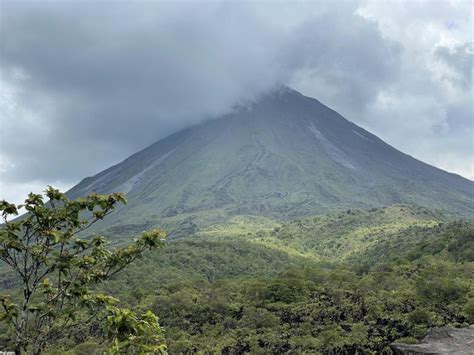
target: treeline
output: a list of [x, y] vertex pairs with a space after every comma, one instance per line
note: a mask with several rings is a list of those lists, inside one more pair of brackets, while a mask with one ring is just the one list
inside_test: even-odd
[[[473, 286], [474, 265], [470, 263], [456, 263], [433, 257], [424, 257], [416, 261], [381, 267], [361, 274], [344, 267], [308, 263], [296, 269], [289, 269], [274, 276], [262, 276], [226, 277], [210, 281], [196, 273], [192, 278], [179, 273], [166, 274], [166, 268], [161, 267], [155, 271], [161, 273], [159, 284], [152, 274], [140, 272], [139, 267], [129, 270], [125, 278], [108, 283], [106, 287], [108, 292], [118, 295], [125, 304], [140, 309], [151, 309], [160, 316], [160, 323], [165, 330], [169, 353], [225, 353], [230, 354], [253, 353], [299, 353], [303, 352], [320, 353], [390, 353], [388, 345], [394, 341], [413, 342], [424, 336], [428, 328], [447, 325], [462, 327], [474, 322], [474, 309]], [[62, 351], [84, 341], [84, 329], [75, 341], [72, 337], [57, 348]], [[100, 338], [79, 345], [79, 349], [100, 349]]]
[[[170, 353], [219, 353], [230, 354], [253, 353], [390, 353], [388, 345], [393, 342], [414, 342], [423, 337], [428, 328], [447, 325], [462, 327], [474, 323], [474, 285], [473, 226], [471, 222], [447, 220], [426, 210], [396, 205], [388, 209], [357, 210], [301, 219], [262, 231], [249, 232], [248, 225], [238, 234], [239, 224], [215, 226], [212, 234], [200, 234], [170, 242], [161, 252], [135, 261], [117, 277], [101, 285], [104, 292], [120, 299], [123, 305], [140, 311], [151, 310], [159, 316]], [[102, 353], [103, 335], [94, 324], [57, 341], [50, 349], [49, 353], [91, 354]], [[2, 274], [2, 283], [11, 287], [15, 282]]]
[[386, 350], [388, 345], [397, 340], [412, 341], [423, 336], [429, 327], [446, 325], [465, 326], [470, 322], [474, 322], [474, 305], [471, 293], [473, 269], [472, 265], [459, 265], [430, 258], [425, 258], [417, 262], [372, 271], [361, 276], [345, 268], [315, 268], [309, 265], [303, 269], [286, 271], [273, 278], [249, 277], [222, 280], [214, 283], [185, 282], [162, 288], [152, 302], [154, 311], [160, 314], [162, 324], [167, 330], [168, 344], [172, 353], [201, 351], [231, 353], [340, 352], [380, 352]]

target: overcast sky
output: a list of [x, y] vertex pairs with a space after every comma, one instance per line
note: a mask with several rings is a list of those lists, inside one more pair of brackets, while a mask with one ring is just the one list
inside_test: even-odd
[[421, 160], [472, 179], [474, 174], [473, 79], [473, 5], [471, 1], [392, 1], [372, 0], [350, 1], [185, 1], [162, 2], [142, 1], [0, 1], [0, 77], [0, 197], [19, 203], [28, 191], [40, 192], [48, 183], [66, 190], [87, 176], [93, 175], [174, 131], [227, 111], [237, 102], [249, 99], [281, 82], [319, 100], [399, 149]]

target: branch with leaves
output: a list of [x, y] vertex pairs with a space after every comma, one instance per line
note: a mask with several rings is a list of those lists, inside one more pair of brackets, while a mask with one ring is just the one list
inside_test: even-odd
[[[30, 194], [23, 205], [17, 205], [4, 201], [0, 201], [0, 212], [4, 222], [0, 227], [0, 258], [20, 278], [22, 289], [21, 299], [16, 303], [7, 295], [0, 296], [1, 309], [0, 320], [7, 323], [13, 328], [14, 338], [11, 342], [17, 352], [23, 351], [38, 354], [70, 329], [97, 319], [102, 319], [105, 331], [109, 336], [110, 352], [128, 351], [165, 352], [163, 334], [155, 315], [149, 312], [139, 315], [130, 310], [116, 307], [118, 299], [94, 292], [94, 286], [110, 278], [148, 251], [161, 248], [164, 244], [165, 233], [158, 229], [142, 233], [130, 245], [110, 250], [107, 246], [107, 238], [100, 236], [84, 236], [87, 229], [110, 214], [118, 203], [127, 203], [122, 193], [106, 195], [92, 194], [84, 198], [72, 200], [55, 188], [49, 187], [45, 192], [47, 203], [41, 194]], [[27, 211], [27, 215], [11, 220], [22, 207]]]

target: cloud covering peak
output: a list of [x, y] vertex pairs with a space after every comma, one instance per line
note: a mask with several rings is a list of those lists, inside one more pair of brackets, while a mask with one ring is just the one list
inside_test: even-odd
[[3, 83], [0, 89], [0, 123], [1, 127], [0, 158], [0, 196], [17, 200], [28, 190], [42, 189], [47, 183], [66, 187], [121, 160], [130, 154], [177, 130], [226, 112], [239, 102], [249, 100], [282, 82], [318, 99], [407, 153], [446, 169], [473, 178], [472, 113], [472, 39], [467, 36], [472, 21], [469, 2], [388, 2], [382, 7], [378, 1], [342, 2], [181, 2], [40, 2], [2, 1], [1, 6], [1, 44], [0, 67]]

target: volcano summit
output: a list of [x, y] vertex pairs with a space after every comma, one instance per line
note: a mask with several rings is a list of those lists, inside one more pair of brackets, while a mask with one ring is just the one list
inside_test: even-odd
[[127, 224], [167, 224], [190, 219], [195, 223], [208, 222], [234, 215], [260, 215], [284, 219], [342, 209], [383, 206], [398, 203], [414, 204], [461, 214], [474, 215], [474, 185], [472, 181], [421, 162], [395, 149], [374, 135], [349, 121], [315, 99], [307, 97], [287, 87], [283, 86], [261, 97], [252, 104], [221, 117], [181, 131], [161, 140], [97, 175], [85, 179], [68, 192], [71, 197], [83, 196], [92, 192], [105, 193], [120, 191], [126, 193], [129, 203], [108, 219], [112, 225]]

